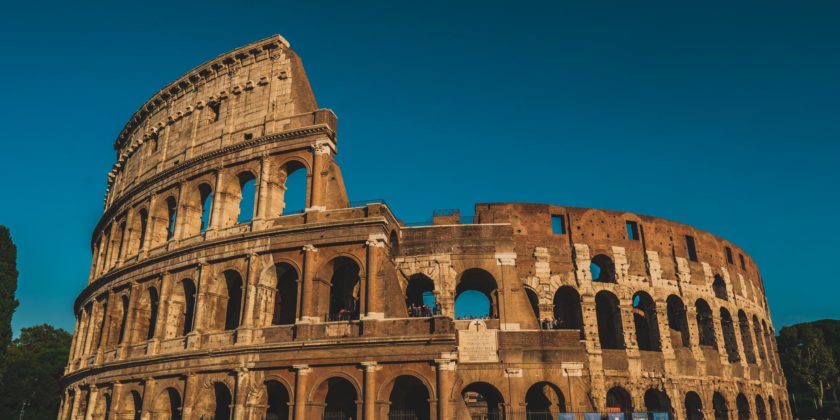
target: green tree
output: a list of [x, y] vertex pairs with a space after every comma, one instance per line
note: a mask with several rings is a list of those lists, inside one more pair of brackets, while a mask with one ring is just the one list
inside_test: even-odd
[[22, 408], [25, 408], [25, 419], [53, 419], [57, 418], [62, 390], [60, 382], [69, 355], [69, 351], [72, 335], [66, 331], [45, 324], [22, 329], [19, 337], [8, 347], [7, 368], [6, 373], [0, 384], [0, 418], [5, 419], [18, 418]]
[[779, 338], [779, 350], [783, 368], [792, 390], [801, 389], [807, 389], [814, 398], [815, 408], [822, 410], [826, 390], [832, 386], [838, 375], [838, 367], [831, 349], [826, 343], [822, 329], [811, 323], [782, 328]]
[[11, 322], [13, 314], [18, 305], [18, 301], [15, 298], [18, 274], [16, 267], [16, 248], [12, 240], [9, 230], [4, 226], [0, 225], [0, 379], [2, 378], [6, 363], [7, 356], [6, 351], [12, 339], [12, 331]]

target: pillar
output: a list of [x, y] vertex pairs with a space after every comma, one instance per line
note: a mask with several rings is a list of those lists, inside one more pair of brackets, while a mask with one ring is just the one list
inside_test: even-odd
[[117, 359], [124, 359], [127, 355], [127, 347], [132, 344], [134, 327], [135, 323], [137, 311], [136, 312], [137, 296], [140, 292], [140, 286], [136, 283], [132, 283], [129, 295], [129, 304], [125, 322], [125, 327], [126, 329], [124, 333], [123, 340], [117, 347]]
[[250, 253], [247, 258], [247, 271], [244, 297], [245, 299], [244, 310], [242, 322], [236, 334], [236, 344], [247, 344], [251, 342], [253, 337], [255, 303], [256, 295], [256, 283], [258, 279], [259, 270], [258, 257], [257, 253]]
[[204, 294], [203, 290], [205, 282], [203, 278], [207, 269], [207, 262], [203, 259], [198, 262], [196, 269], [196, 300], [194, 306], [193, 327], [191, 332], [187, 336], [187, 349], [196, 349], [200, 347], [201, 335], [204, 328], [204, 321], [206, 310], [203, 306]]
[[316, 258], [316, 254], [319, 250], [312, 244], [306, 245], [301, 249], [304, 253], [303, 282], [300, 313], [300, 323], [320, 322], [320, 317], [314, 313], [315, 300], [316, 296], [314, 289], [314, 282]]
[[182, 419], [192, 419], [192, 413], [195, 397], [197, 390], [197, 375], [193, 373], [189, 373], [184, 376], [184, 392], [182, 406]]
[[84, 419], [87, 420], [93, 420], [93, 413], [95, 409], [97, 403], [98, 393], [98, 388], [94, 385], [90, 385], [90, 390], [88, 396], [88, 404], [86, 408], [86, 411]]
[[267, 218], [268, 205], [267, 205], [269, 185], [270, 169], [271, 162], [270, 162], [268, 154], [261, 157], [261, 167], [259, 179], [257, 213], [254, 220], [263, 220]]
[[365, 305], [365, 319], [383, 319], [385, 314], [381, 310], [380, 300], [378, 292], [379, 286], [379, 264], [382, 251], [385, 245], [385, 239], [384, 235], [371, 235], [366, 242], [366, 270]]
[[77, 415], [81, 393], [79, 387], [73, 387], [73, 395], [74, 395], [72, 404], [70, 408], [70, 414], [65, 418], [69, 418], [71, 420], [75, 420], [77, 417]]
[[124, 385], [118, 382], [115, 382], [112, 387], [111, 401], [110, 408], [109, 419], [119, 419], [123, 413], [118, 412], [119, 408], [121, 405], [121, 400], [123, 397], [123, 389]]
[[437, 392], [438, 396], [437, 403], [437, 419], [443, 420], [452, 418], [450, 398], [450, 394], [453, 383], [454, 372], [456, 368], [456, 363], [452, 358], [435, 359], [437, 370]]
[[329, 140], [319, 140], [313, 146], [313, 158], [312, 177], [311, 181], [312, 187], [310, 202], [307, 211], [320, 211], [326, 209], [323, 194], [325, 187], [326, 179], [323, 175], [324, 160], [331, 154], [332, 148], [332, 142]]
[[363, 407], [363, 420], [376, 420], [375, 414], [375, 402], [376, 398], [375, 394], [377, 362], [373, 361], [363, 362], [361, 364], [364, 370]]
[[311, 371], [308, 365], [294, 365], [293, 368], [296, 372], [294, 396], [294, 420], [306, 420], [306, 400], [308, 376]]
[[141, 420], [150, 420], [151, 416], [151, 411], [154, 403], [155, 395], [155, 386], [156, 382], [153, 378], [149, 378], [144, 381], [144, 387], [142, 403], [141, 414]]
[[250, 376], [249, 370], [245, 368], [236, 369], [235, 388], [233, 396], [232, 419], [235, 420], [243, 420], [245, 417], [245, 408]]
[[153, 242], [153, 234], [156, 223], [155, 211], [157, 206], [158, 196], [153, 193], [150, 198], [147, 217], [146, 230], [144, 234], [143, 243], [140, 244], [141, 252], [138, 253], [138, 258], [145, 258]]
[[213, 205], [208, 230], [213, 229], [218, 229], [220, 227], [221, 212], [221, 208], [223, 197], [221, 190], [222, 186], [222, 180], [223, 176], [221, 168], [215, 171], [216, 178], [213, 193]]

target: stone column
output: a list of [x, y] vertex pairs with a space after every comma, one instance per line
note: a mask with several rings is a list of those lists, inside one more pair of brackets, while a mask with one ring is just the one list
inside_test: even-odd
[[215, 178], [215, 184], [213, 192], [213, 203], [209, 226], [207, 230], [216, 229], [220, 227], [221, 212], [221, 208], [223, 197], [221, 190], [222, 188], [222, 180], [223, 176], [221, 168], [220, 168], [215, 171], [216, 180]]
[[253, 338], [254, 319], [254, 315], [256, 295], [256, 283], [258, 279], [259, 270], [258, 257], [257, 253], [252, 253], [247, 256], [247, 270], [245, 290], [244, 296], [245, 296], [244, 312], [242, 322], [236, 334], [236, 344], [247, 344], [251, 342]]
[[78, 386], [73, 388], [74, 395], [72, 404], [70, 408], [70, 414], [66, 417], [71, 420], [75, 420], [77, 417], [80, 397], [81, 395], [81, 391]]
[[267, 202], [268, 198], [269, 182], [271, 163], [268, 155], [261, 156], [261, 169], [259, 179], [258, 201], [257, 208], [257, 213], [254, 220], [263, 220], [268, 218], [267, 212], [268, 210]]
[[306, 405], [307, 383], [307, 378], [311, 370], [308, 365], [293, 365], [293, 368], [296, 372], [296, 380], [294, 394], [294, 420], [306, 420]]
[[377, 362], [373, 361], [369, 361], [367, 362], [362, 362], [361, 364], [364, 370], [363, 405], [363, 420], [376, 420], [375, 405], [376, 394], [375, 396]]
[[314, 282], [316, 258], [316, 254], [319, 250], [313, 245], [305, 245], [302, 249], [304, 253], [303, 282], [300, 314], [300, 323], [306, 323], [319, 322], [321, 318], [314, 313], [315, 299]]
[[150, 198], [147, 216], [146, 227], [143, 237], [143, 242], [139, 245], [141, 249], [138, 253], [138, 259], [146, 257], [153, 241], [153, 234], [156, 220], [155, 213], [158, 198], [156, 194], [153, 193]]
[[245, 368], [236, 369], [236, 377], [235, 388], [233, 397], [232, 418], [234, 420], [243, 420], [245, 417], [245, 408], [250, 376], [249, 370]]
[[123, 413], [118, 412], [119, 408], [121, 405], [121, 400], [123, 397], [123, 389], [124, 385], [118, 382], [115, 382], [112, 387], [112, 392], [111, 396], [110, 409], [109, 419], [119, 419]]
[[450, 394], [453, 382], [453, 377], [457, 366], [455, 362], [452, 358], [444, 358], [440, 359], [435, 359], [437, 370], [437, 392], [438, 396], [437, 403], [437, 420], [444, 420], [453, 418], [451, 409]]
[[155, 328], [152, 339], [149, 341], [147, 354], [157, 354], [160, 342], [165, 336], [168, 307], [168, 303], [170, 291], [170, 286], [172, 275], [168, 273], [164, 273], [161, 278], [160, 283], [158, 301], [158, 309], [154, 323]]
[[152, 378], [147, 378], [144, 382], [144, 387], [142, 403], [141, 414], [141, 420], [151, 420], [151, 412], [153, 405], [155, 397], [155, 387], [156, 381]]
[[137, 303], [137, 296], [140, 292], [139, 284], [133, 283], [130, 290], [129, 297], [128, 311], [127, 311], [125, 323], [126, 327], [124, 333], [122, 342], [117, 346], [117, 359], [124, 359], [127, 355], [127, 347], [132, 344], [133, 338], [133, 333], [134, 329], [132, 327], [135, 323], [137, 311], [135, 307]]
[[204, 298], [204, 283], [203, 278], [207, 269], [207, 262], [203, 259], [198, 262], [196, 269], [196, 298], [194, 306], [193, 327], [191, 332], [187, 336], [187, 349], [196, 349], [200, 347], [201, 341], [201, 334], [204, 328], [204, 321], [206, 310], [202, 305]]
[[197, 387], [197, 375], [193, 373], [184, 374], [184, 396], [182, 410], [182, 419], [191, 419]]
[[312, 188], [310, 202], [307, 211], [320, 211], [326, 209], [323, 197], [323, 192], [325, 188], [326, 179], [323, 175], [324, 160], [331, 155], [332, 147], [332, 143], [328, 140], [318, 140], [313, 146]]
[[186, 187], [183, 183], [179, 185], [178, 197], [178, 201], [176, 205], [177, 212], [176, 215], [175, 228], [173, 234], [172, 240], [180, 240], [183, 236], [183, 231], [186, 220], [185, 221], [189, 206], [185, 199], [185, 194]]
[[384, 235], [371, 235], [366, 242], [366, 267], [365, 308], [365, 319], [383, 319], [385, 314], [381, 310], [379, 294], [379, 264], [382, 251], [385, 245], [385, 239]]
[[87, 420], [93, 420], [93, 417], [92, 417], [96, 407], [98, 395], [98, 388], [94, 385], [90, 385], [90, 388], [88, 396], [88, 404], [86, 408], [86, 411], [84, 419]]

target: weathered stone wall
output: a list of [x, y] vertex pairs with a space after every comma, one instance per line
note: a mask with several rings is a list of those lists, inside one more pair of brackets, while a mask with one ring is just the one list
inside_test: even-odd
[[[166, 87], [141, 108], [117, 139], [118, 161], [110, 176], [106, 209], [93, 235], [90, 280], [75, 302], [76, 328], [66, 375], [60, 419], [137, 418], [320, 418], [328, 411], [343, 410], [354, 418], [382, 419], [408, 408], [421, 419], [465, 419], [483, 409], [503, 411], [514, 417], [527, 411], [668, 411], [681, 420], [702, 412], [708, 418], [791, 418], [759, 269], [744, 251], [724, 239], [676, 222], [623, 212], [521, 203], [477, 204], [473, 224], [459, 224], [459, 214], [437, 214], [432, 226], [405, 226], [383, 203], [350, 204], [336, 160], [336, 118], [330, 111], [317, 108], [300, 61], [281, 37], [271, 37], [211, 60]], [[483, 293], [490, 303], [489, 316], [480, 322], [459, 319], [454, 303], [465, 290]], [[408, 306], [423, 292], [431, 292], [440, 309], [434, 314], [410, 314]], [[289, 214], [285, 200], [292, 192], [305, 195], [306, 211]], [[243, 182], [254, 181], [253, 214], [243, 214]], [[285, 180], [296, 170], [305, 170], [307, 181], [296, 192]], [[686, 236], [693, 237], [696, 256], [689, 253]]]

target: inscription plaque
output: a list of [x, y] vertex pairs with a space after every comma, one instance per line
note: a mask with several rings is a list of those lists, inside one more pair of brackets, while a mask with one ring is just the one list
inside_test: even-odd
[[480, 320], [474, 320], [469, 325], [468, 329], [458, 331], [458, 359], [459, 363], [492, 363], [499, 362], [498, 353], [497, 330], [488, 330], [485, 323]]

